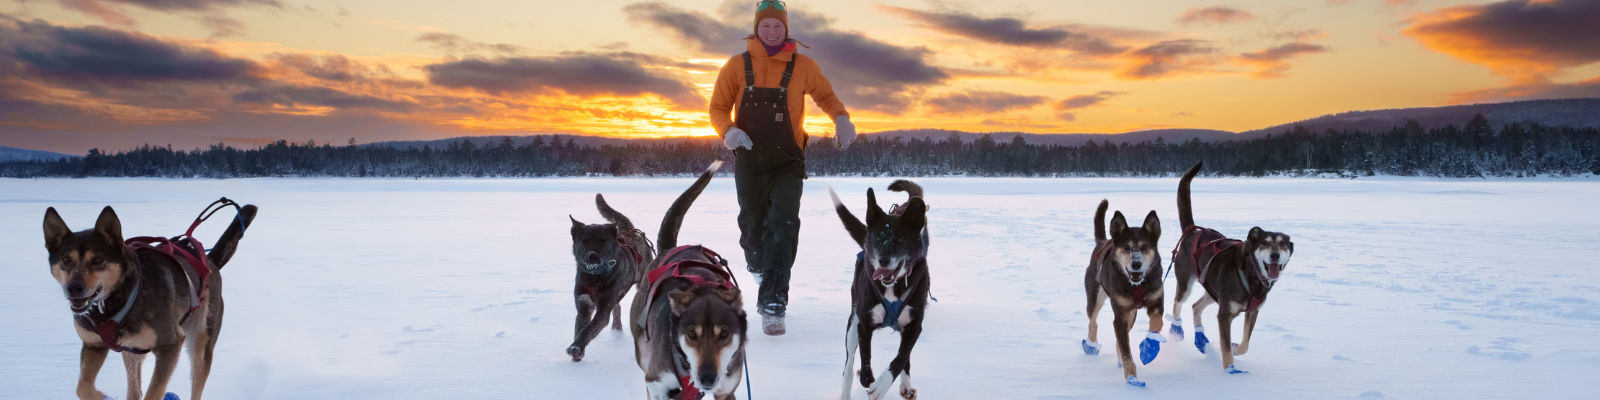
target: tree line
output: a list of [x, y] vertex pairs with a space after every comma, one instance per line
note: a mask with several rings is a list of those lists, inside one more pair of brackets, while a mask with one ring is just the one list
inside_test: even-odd
[[[864, 175], [869, 176], [1156, 176], [1179, 173], [1200, 159], [1207, 162], [1207, 174], [1237, 176], [1291, 175], [1485, 177], [1564, 176], [1600, 173], [1600, 129], [1508, 124], [1495, 130], [1481, 114], [1464, 124], [1425, 129], [1414, 121], [1383, 131], [1311, 131], [1299, 126], [1252, 140], [1168, 143], [1161, 139], [1137, 143], [1090, 142], [1079, 146], [1029, 144], [1021, 137], [999, 142], [987, 135], [965, 142], [953, 135], [943, 140], [888, 138], [865, 135], [846, 151], [835, 149], [832, 137], [813, 141], [807, 150], [808, 173], [814, 176]], [[277, 142], [249, 150], [220, 145], [187, 151], [152, 145], [111, 154], [92, 149], [86, 157], [0, 163], [0, 176], [19, 178], [48, 177], [169, 177], [192, 178], [291, 177], [498, 177], [682, 175], [699, 172], [709, 160], [733, 158], [716, 138], [639, 142], [622, 145], [582, 146], [556, 136], [518, 145], [508, 138], [497, 140], [457, 140], [440, 147], [411, 147]]]

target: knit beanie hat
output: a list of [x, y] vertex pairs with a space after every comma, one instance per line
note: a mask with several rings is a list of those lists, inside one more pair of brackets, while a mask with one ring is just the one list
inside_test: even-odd
[[768, 18], [776, 18], [785, 26], [785, 36], [787, 37], [789, 33], [789, 23], [785, 6], [783, 1], [779, 0], [760, 0], [757, 5], [758, 9], [754, 21], [753, 30], [758, 27], [761, 21]]

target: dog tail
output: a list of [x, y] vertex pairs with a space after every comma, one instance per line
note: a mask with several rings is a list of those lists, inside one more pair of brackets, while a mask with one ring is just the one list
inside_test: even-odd
[[253, 205], [245, 205], [239, 209], [238, 215], [224, 232], [217, 240], [206, 256], [209, 262], [219, 270], [228, 263], [236, 251], [238, 243], [253, 220], [257, 213], [257, 207]]
[[[857, 217], [853, 215], [830, 187], [829, 192], [836, 210], [845, 228], [856, 243], [863, 248], [866, 237], [866, 227]], [[894, 183], [897, 184], [904, 182], [914, 188], [920, 195], [920, 187], [907, 181], [900, 180]], [[891, 184], [891, 191], [896, 186]]]
[[598, 209], [603, 218], [609, 222], [615, 224], [619, 232], [628, 232], [634, 229], [632, 222], [625, 216], [611, 207], [605, 200], [602, 194], [597, 194], [595, 200]]
[[1107, 238], [1105, 224], [1105, 214], [1109, 207], [1109, 201], [1103, 199], [1099, 204], [1095, 213], [1094, 222], [1094, 228], [1096, 244], [1098, 245], [1108, 240]]
[[665, 254], [670, 250], [677, 247], [677, 236], [683, 219], [691, 205], [703, 191], [710, 181], [716, 170], [720, 168], [722, 162], [718, 160], [711, 163], [689, 188], [678, 197], [669, 208], [662, 221], [657, 241], [657, 254]]
[[1192, 213], [1190, 190], [1190, 184], [1192, 180], [1198, 173], [1203, 165], [1203, 161], [1197, 163], [1186, 172], [1181, 178], [1177, 194], [1178, 209], [1181, 227], [1187, 229], [1195, 224]]
[[911, 197], [923, 197], [923, 190], [921, 186], [908, 180], [896, 180], [888, 186], [889, 191], [906, 192]]

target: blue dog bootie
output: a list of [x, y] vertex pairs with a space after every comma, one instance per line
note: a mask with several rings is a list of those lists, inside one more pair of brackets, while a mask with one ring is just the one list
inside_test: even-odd
[[1169, 329], [1170, 333], [1174, 336], [1177, 341], [1183, 341], [1185, 337], [1185, 331], [1181, 326], [1183, 321], [1179, 319], [1173, 319], [1169, 325]]
[[1228, 374], [1235, 374], [1233, 375], [1242, 374], [1247, 374], [1250, 372], [1246, 371], [1237, 369], [1234, 365], [1228, 365], [1225, 369]]
[[1140, 350], [1140, 357], [1142, 364], [1147, 365], [1155, 359], [1160, 350], [1160, 343], [1166, 342], [1166, 338], [1161, 335], [1159, 331], [1150, 331], [1139, 346]]
[[1086, 339], [1085, 338], [1082, 342], [1083, 351], [1087, 355], [1098, 355], [1100, 351], [1101, 345], [1095, 342], [1091, 342]]
[[1126, 379], [1127, 384], [1134, 387], [1142, 388], [1146, 387], [1146, 383], [1136, 376], [1128, 376]]
[[1201, 326], [1195, 326], [1194, 346], [1204, 355], [1206, 352], [1206, 346], [1209, 342]]

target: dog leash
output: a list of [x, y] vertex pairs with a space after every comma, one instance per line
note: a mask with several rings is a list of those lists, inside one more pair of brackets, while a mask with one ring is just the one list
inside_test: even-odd
[[745, 384], [747, 391], [747, 395], [746, 400], [753, 400], [752, 393], [751, 381], [749, 371], [750, 360], [749, 358], [748, 349], [745, 349], [746, 354], [745, 357], [745, 362], [743, 366], [745, 377]]

